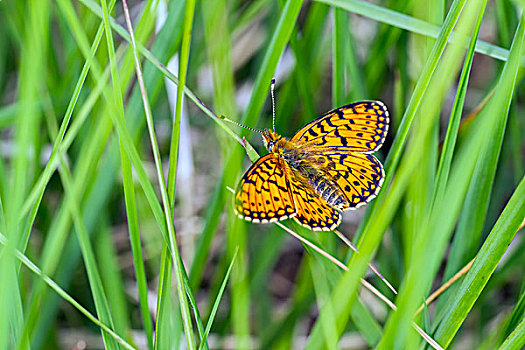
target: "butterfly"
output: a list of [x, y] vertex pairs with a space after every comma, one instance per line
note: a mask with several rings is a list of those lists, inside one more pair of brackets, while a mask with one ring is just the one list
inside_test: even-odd
[[358, 208], [375, 198], [384, 180], [384, 171], [380, 162], [372, 153], [378, 150], [384, 142], [389, 127], [389, 114], [385, 105], [379, 101], [360, 101], [340, 107], [328, 112], [304, 126], [289, 140], [271, 130], [260, 131], [265, 146], [269, 153], [259, 158], [246, 172], [238, 184], [234, 200], [234, 210], [240, 218], [257, 223], [264, 223], [293, 218], [301, 225], [316, 231], [332, 231], [341, 224], [342, 211]]

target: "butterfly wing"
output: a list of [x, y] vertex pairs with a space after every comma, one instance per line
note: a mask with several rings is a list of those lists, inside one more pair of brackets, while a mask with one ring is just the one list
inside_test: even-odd
[[326, 113], [322, 116], [306, 125], [295, 134], [291, 141], [298, 141], [317, 146], [335, 150], [344, 151], [368, 153], [374, 152], [382, 146], [388, 130], [389, 120], [389, 114], [385, 105], [379, 101], [362, 101], [343, 106]]
[[382, 166], [378, 159], [371, 154], [350, 152], [348, 153], [329, 151], [311, 152], [317, 164], [322, 164], [319, 168], [324, 174], [326, 178], [339, 187], [348, 201], [340, 208], [341, 210], [354, 209], [363, 205], [375, 198], [384, 180], [384, 171]]
[[273, 153], [270, 153], [258, 159], [245, 173], [238, 186], [235, 197], [234, 210], [240, 218], [258, 223], [273, 222], [286, 219], [296, 215], [296, 211], [289, 184], [287, 178], [287, 165], [283, 159]]
[[295, 173], [290, 182], [294, 202], [297, 210], [297, 215], [293, 218], [301, 225], [315, 231], [333, 231], [341, 222], [341, 213], [335, 209], [326, 202], [307, 182], [302, 175]]

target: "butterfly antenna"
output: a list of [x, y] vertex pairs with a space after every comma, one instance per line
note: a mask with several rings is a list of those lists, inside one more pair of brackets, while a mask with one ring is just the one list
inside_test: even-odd
[[262, 133], [262, 131], [257, 129], [252, 128], [239, 123], [228, 118], [223, 115], [219, 115], [218, 117], [223, 120], [231, 123], [243, 128], [249, 129], [249, 130], [263, 134]]
[[273, 130], [275, 133], [275, 103], [274, 92], [275, 82], [276, 82], [275, 78], [272, 78], [271, 83], [271, 92], [272, 106], [273, 124]]

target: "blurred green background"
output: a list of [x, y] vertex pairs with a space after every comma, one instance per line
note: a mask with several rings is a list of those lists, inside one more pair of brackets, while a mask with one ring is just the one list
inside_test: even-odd
[[[523, 72], [525, 27], [521, 1], [318, 0], [184, 1], [59, 0], [17, 1], [0, 0], [0, 262], [0, 349], [196, 348], [225, 349], [256, 348], [402, 349], [423, 348], [486, 349], [522, 349], [525, 345], [525, 243], [522, 230], [525, 214], [525, 133]], [[384, 101], [391, 114], [389, 134], [377, 156], [385, 166], [386, 180], [378, 197], [361, 209], [345, 213], [339, 231], [357, 245], [358, 254], [333, 233], [309, 231], [288, 220], [283, 226], [250, 224], [237, 219], [232, 209], [232, 189], [258, 153], [265, 154], [259, 135], [223, 122], [217, 114], [259, 129], [271, 127], [270, 78], [276, 77], [276, 131], [290, 138], [302, 125], [332, 108], [363, 99]], [[464, 270], [433, 303], [418, 311], [425, 299], [467, 265]], [[398, 292], [394, 293], [367, 265], [371, 262]], [[292, 237], [284, 226], [310, 244]]]

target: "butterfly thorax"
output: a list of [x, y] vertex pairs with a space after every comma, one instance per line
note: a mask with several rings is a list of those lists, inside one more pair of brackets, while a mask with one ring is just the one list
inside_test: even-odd
[[263, 134], [263, 140], [267, 149], [281, 158], [295, 171], [289, 171], [287, 175], [291, 178], [313, 188], [315, 191], [331, 205], [339, 209], [343, 209], [348, 205], [348, 201], [341, 190], [335, 182], [330, 179], [327, 171], [335, 166], [334, 162], [329, 162], [327, 158], [322, 156], [323, 150], [322, 148], [310, 145], [304, 142], [288, 140], [284, 137], [270, 130], [264, 130]]

